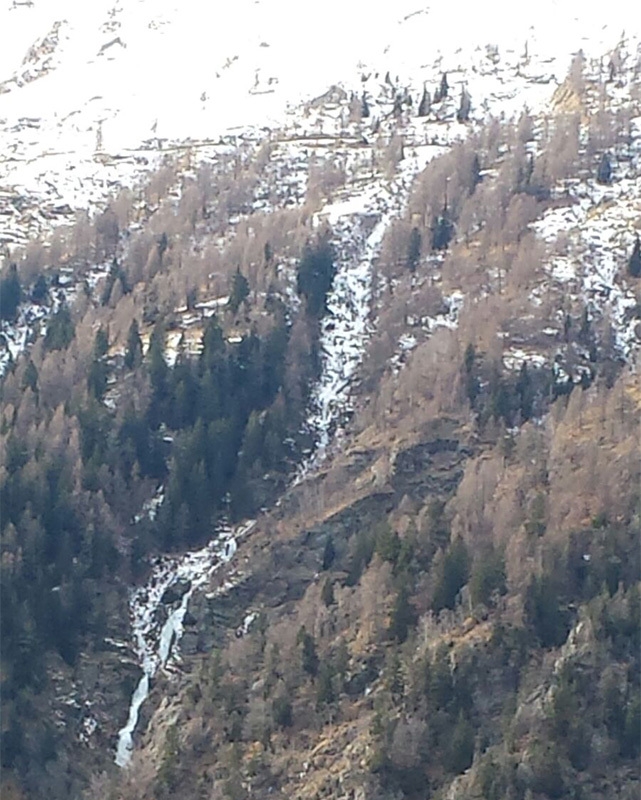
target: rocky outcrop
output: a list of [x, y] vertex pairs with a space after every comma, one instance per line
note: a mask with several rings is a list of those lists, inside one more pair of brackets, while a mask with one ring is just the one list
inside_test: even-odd
[[165, 605], [172, 605], [180, 601], [183, 597], [191, 588], [191, 581], [179, 579], [173, 583], [166, 589], [161, 598], [161, 603]]

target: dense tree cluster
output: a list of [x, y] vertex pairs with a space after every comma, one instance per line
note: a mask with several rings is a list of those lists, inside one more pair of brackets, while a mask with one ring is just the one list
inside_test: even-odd
[[[591, 152], [584, 152], [580, 119], [571, 114], [555, 119], [532, 156], [533, 119], [525, 113], [517, 124], [490, 123], [483, 132], [430, 164], [418, 181], [406, 218], [390, 227], [381, 256], [380, 341], [393, 343], [379, 360], [379, 383], [372, 377], [357, 430], [361, 437], [353, 462], [331, 465], [299, 495], [304, 531], [296, 527], [295, 546], [279, 548], [268, 568], [309, 574], [307, 584], [275, 608], [266, 601], [264, 625], [216, 655], [235, 674], [234, 685], [183, 714], [184, 744], [192, 744], [191, 715], [217, 720], [231, 707], [243, 718], [232, 740], [209, 725], [217, 764], [193, 791], [244, 777], [250, 791], [292, 796], [317, 780], [320, 794], [365, 791], [379, 798], [442, 796], [489, 798], [636, 796], [640, 750], [638, 522], [638, 393], [619, 365], [612, 367], [614, 350], [593, 308], [566, 302], [557, 328], [541, 333], [558, 310], [542, 296], [540, 317], [533, 314], [530, 328], [517, 323], [545, 257], [528, 228], [567, 179], [595, 176], [595, 167], [611, 145], [594, 139]], [[456, 330], [434, 331], [389, 378], [389, 357], [401, 331], [426, 327], [423, 317], [447, 313], [447, 293], [461, 286], [480, 297], [462, 308]], [[311, 261], [299, 275], [299, 291], [311, 313], [322, 306], [322, 291], [313, 292]], [[528, 344], [549, 338], [563, 360], [528, 358]], [[502, 342], [513, 338], [527, 356], [510, 360]], [[576, 57], [572, 79], [580, 88], [584, 59]], [[426, 444], [427, 455], [407, 444], [403, 437]], [[210, 697], [206, 665], [198, 682]], [[636, 275], [636, 242], [627, 268]], [[448, 97], [447, 75], [435, 101]], [[341, 785], [322, 781], [335, 770]], [[420, 112], [430, 112], [427, 92]], [[235, 796], [226, 782], [221, 796]], [[211, 761], [195, 759], [207, 771]], [[358, 486], [359, 500], [347, 496]]]
[[323, 235], [315, 245], [307, 244], [297, 271], [297, 293], [305, 298], [307, 313], [314, 317], [319, 317], [323, 315], [326, 309], [326, 299], [333, 282], [335, 271], [333, 248], [328, 237]]
[[[297, 442], [316, 365], [316, 339], [335, 268], [329, 235], [307, 246], [298, 268], [300, 293], [305, 302], [300, 314], [288, 311], [279, 296], [272, 244], [260, 241], [266, 268], [275, 280], [265, 287], [264, 276], [248, 275], [245, 261], [227, 274], [228, 303], [217, 317], [204, 320], [200, 355], [180, 354], [172, 367], [167, 364], [167, 343], [181, 294], [167, 279], [178, 240], [165, 233], [153, 237], [143, 255], [144, 232], [129, 245], [126, 258], [120, 258], [118, 223], [100, 218], [95, 224], [96, 247], [75, 255], [79, 275], [85, 268], [83, 258], [101, 257], [111, 263], [94, 296], [87, 285], [72, 308], [56, 296], [55, 279], [36, 273], [29, 299], [51, 308], [43, 334], [34, 346], [32, 357], [13, 364], [2, 382], [3, 408], [1, 436], [0, 505], [2, 512], [1, 613], [3, 729], [2, 767], [19, 772], [35, 792], [45, 760], [54, 758], [59, 734], [51, 720], [34, 729], [39, 693], [50, 690], [50, 664], [74, 671], [81, 655], [98, 647], [113, 625], [114, 610], [126, 601], [118, 585], [144, 572], [148, 554], [207, 541], [221, 515], [233, 521], [270, 502], [297, 457]], [[12, 265], [3, 276], [0, 293], [2, 320], [15, 320], [23, 294], [19, 271]], [[164, 498], [154, 524], [139, 508], [161, 484]], [[173, 785], [173, 745], [167, 748], [163, 786]], [[199, 291], [192, 286], [185, 294], [192, 311]], [[87, 221], [79, 220], [74, 241], [81, 243]], [[135, 282], [148, 269], [151, 283], [143, 289]], [[256, 309], [256, 287], [265, 290]], [[285, 710], [278, 717], [286, 725]]]
[[[517, 125], [495, 123], [426, 168], [412, 196], [407, 218], [395, 224], [383, 248], [381, 272], [390, 279], [389, 317], [409, 318], [403, 280], [414, 289], [431, 269], [440, 273], [410, 298], [421, 314], [443, 312], [445, 295], [436, 284], [482, 289], [478, 311], [461, 315], [459, 332], [432, 337], [420, 357], [389, 384], [374, 382], [363, 448], [348, 466], [334, 464], [287, 499], [301, 510], [293, 523], [284, 510], [269, 521], [286, 535], [260, 552], [255, 572], [267, 585], [278, 570], [285, 588], [249, 586], [261, 613], [248, 632], [192, 659], [176, 691], [175, 718], [157, 743], [157, 769], [148, 790], [121, 776], [120, 795], [171, 797], [180, 792], [206, 797], [295, 796], [292, 783], [325, 760], [357, 752], [357, 769], [341, 773], [348, 793], [365, 786], [374, 798], [464, 796], [489, 798], [623, 796], [640, 756], [638, 522], [637, 391], [607, 366], [608, 343], [588, 309], [567, 308], [555, 343], [565, 347], [567, 380], [529, 360], [509, 370], [498, 340], [507, 307], [540, 264], [529, 228], [555, 186], [581, 166], [579, 121], [568, 114], [531, 156], [532, 119], [525, 113]], [[32, 768], [56, 759], [57, 732], [50, 720], [34, 726], [34, 709], [53, 669], [75, 669], [83, 650], [105, 640], [124, 581], [143, 572], [147, 554], [193, 546], [207, 539], [221, 516], [237, 520], [268, 504], [295, 457], [296, 438], [318, 362], [318, 331], [336, 269], [329, 235], [311, 239], [293, 223], [298, 310], [284, 307], [277, 267], [286, 237], [279, 228], [238, 230], [224, 265], [213, 246], [200, 261], [184, 244], [201, 225], [220, 234], [230, 213], [246, 207], [254, 181], [238, 155], [229, 165], [235, 180], [215, 187], [205, 174], [181, 193], [179, 220], [162, 207], [172, 176], [161, 172], [147, 189], [147, 201], [161, 210], [153, 225], [131, 237], [125, 258], [118, 244], [131, 207], [117, 203], [90, 228], [80, 222], [73, 235], [88, 264], [94, 257], [108, 266], [93, 309], [88, 291], [72, 309], [61, 303], [29, 357], [17, 362], [3, 383], [0, 500], [2, 508], [2, 614], [3, 766], [31, 776], [29, 787], [42, 793]], [[170, 367], [166, 345], [184, 302], [203, 332], [197, 357], [181, 345]], [[18, 272], [10, 268], [1, 283], [0, 310], [3, 320], [15, 320], [23, 292]], [[598, 133], [583, 166], [603, 184], [612, 180], [609, 146]], [[24, 284], [34, 302], [50, 303], [48, 278], [31, 276]], [[406, 435], [427, 442], [426, 456], [403, 462]], [[153, 523], [139, 509], [161, 485], [163, 499]], [[198, 301], [205, 284], [219, 311], [206, 318]], [[627, 264], [630, 277], [641, 275], [638, 236]], [[468, 122], [472, 100], [463, 89], [457, 118]], [[388, 80], [399, 117], [407, 99]], [[351, 103], [363, 118], [370, 114], [365, 94]], [[581, 88], [583, 61], [577, 56], [571, 80]], [[445, 73], [433, 103], [450, 97]], [[425, 89], [418, 115], [430, 114], [431, 98]], [[308, 756], [321, 737], [327, 751]], [[343, 493], [358, 485], [358, 503]]]
[[21, 298], [21, 284], [16, 265], [11, 264], [5, 276], [0, 279], [0, 319], [3, 320], [13, 321], [16, 317]]

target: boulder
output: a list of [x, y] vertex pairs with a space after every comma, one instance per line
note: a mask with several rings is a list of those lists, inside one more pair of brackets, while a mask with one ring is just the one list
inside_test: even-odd
[[182, 600], [183, 596], [191, 589], [191, 581], [187, 580], [179, 579], [165, 589], [161, 598], [161, 603], [167, 605], [171, 605]]

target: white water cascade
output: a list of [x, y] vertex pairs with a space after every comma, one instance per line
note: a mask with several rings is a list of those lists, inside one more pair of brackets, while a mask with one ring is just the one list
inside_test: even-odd
[[[159, 668], [165, 666], [183, 633], [183, 622], [189, 601], [195, 589], [206, 584], [211, 575], [222, 565], [232, 558], [237, 548], [237, 537], [247, 532], [253, 523], [248, 523], [236, 532], [224, 531], [203, 548], [179, 557], [166, 556], [156, 560], [150, 577], [146, 584], [131, 591], [129, 603], [134, 639], [134, 646], [143, 670], [143, 674], [132, 696], [126, 725], [119, 732], [115, 763], [122, 768], [129, 763], [133, 750], [133, 734], [138, 722], [140, 709], [149, 694], [151, 683]], [[177, 608], [173, 609], [163, 623], [158, 619], [164, 593], [174, 584], [181, 585], [185, 590]]]

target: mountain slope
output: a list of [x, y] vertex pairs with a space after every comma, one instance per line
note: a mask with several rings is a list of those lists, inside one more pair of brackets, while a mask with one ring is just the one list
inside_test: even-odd
[[[302, 10], [258, 4], [206, 25], [195, 9], [139, 2], [86, 9], [75, 4], [15, 7], [6, 19], [39, 20], [43, 34], [22, 66], [5, 50], [4, 134], [8, 149], [7, 242], [18, 269], [5, 263], [3, 313], [3, 550], [3, 685], [3, 761], [33, 796], [79, 796], [93, 776], [89, 795], [164, 796], [180, 785], [195, 796], [418, 797], [430, 790], [443, 796], [561, 796], [575, 785], [588, 797], [634, 791], [638, 670], [633, 633], [638, 610], [633, 533], [636, 526], [639, 288], [628, 265], [639, 217], [639, 53], [637, 39], [614, 36], [598, 17], [569, 21], [561, 42], [549, 33], [551, 6], [515, 20], [504, 8], [484, 9], [464, 32], [448, 7], [373, 13], [355, 6], [348, 22], [330, 8], [310, 37]], [[221, 67], [214, 79], [209, 65], [212, 30], [220, 38]], [[59, 227], [87, 202], [98, 212]], [[588, 708], [585, 686], [597, 682], [596, 701]], [[139, 83], [130, 79], [148, 60], [153, 66]], [[328, 40], [342, 57], [327, 58]], [[192, 74], [204, 77], [197, 97]]]

